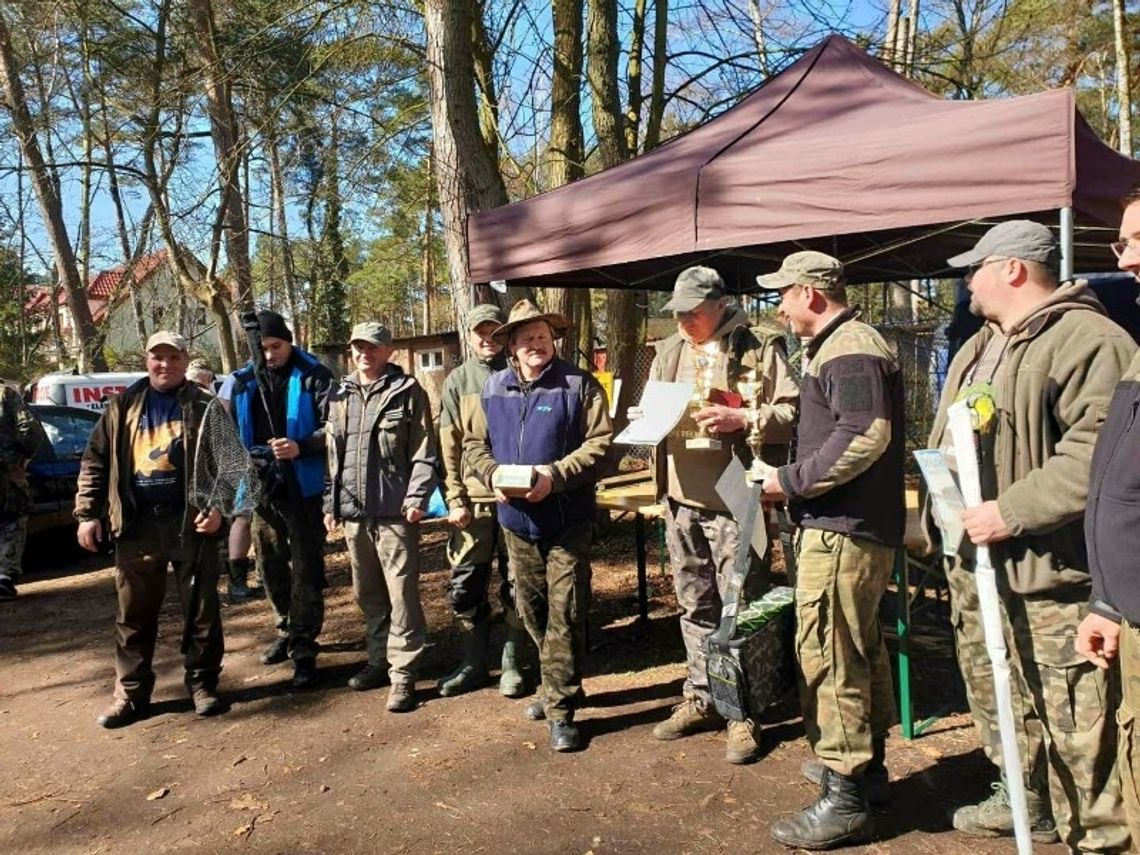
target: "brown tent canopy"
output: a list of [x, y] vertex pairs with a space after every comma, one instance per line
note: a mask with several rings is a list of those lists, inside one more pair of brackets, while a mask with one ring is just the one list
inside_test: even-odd
[[1115, 235], [1120, 199], [1140, 178], [1140, 164], [1104, 146], [1077, 110], [1071, 88], [991, 101], [946, 101], [888, 69], [842, 37], [831, 36], [733, 108], [704, 125], [632, 161], [530, 199], [473, 215], [468, 223], [471, 281], [507, 280], [512, 284], [669, 288], [678, 270], [697, 261], [717, 267], [734, 289], [749, 290], [754, 274], [774, 269], [785, 253], [809, 246], [837, 255], [847, 263], [851, 281], [863, 283], [944, 273], [944, 258], [968, 246], [996, 219], [1027, 215], [1057, 225], [1060, 209], [1071, 207], [1076, 224], [1075, 265], [1081, 271], [1115, 266], [1105, 245]]

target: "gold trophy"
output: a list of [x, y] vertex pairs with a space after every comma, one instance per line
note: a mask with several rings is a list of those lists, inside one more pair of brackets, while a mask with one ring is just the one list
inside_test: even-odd
[[745, 414], [750, 427], [746, 442], [752, 454], [752, 461], [746, 477], [749, 482], [761, 483], [772, 468], [762, 460], [763, 432], [759, 422], [760, 416], [760, 397], [762, 390], [762, 384], [758, 382], [755, 370], [749, 370], [742, 375], [737, 387], [745, 402]]
[[[698, 349], [696, 356], [697, 369], [693, 396], [690, 401], [690, 415], [695, 419], [695, 414], [708, 405], [720, 357], [720, 350], [717, 342], [708, 342]], [[721, 441], [711, 436], [706, 428], [698, 425], [697, 435], [686, 440], [686, 448], [692, 450], [720, 450], [722, 446]]]

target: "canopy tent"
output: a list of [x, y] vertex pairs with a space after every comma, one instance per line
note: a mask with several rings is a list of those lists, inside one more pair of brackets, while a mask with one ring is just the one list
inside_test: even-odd
[[694, 130], [636, 159], [527, 200], [472, 215], [469, 222], [470, 279], [478, 284], [503, 279], [514, 285], [670, 288], [678, 270], [698, 261], [717, 268], [734, 290], [750, 290], [756, 274], [774, 269], [785, 254], [803, 248], [820, 249], [844, 259], [852, 283], [934, 276], [947, 271], [943, 259], [969, 246], [995, 220], [1025, 215], [1062, 227], [1063, 244], [1075, 233], [1067, 270], [1107, 269], [1116, 265], [1105, 244], [1115, 236], [1121, 197], [1140, 181], [1140, 163], [1104, 146], [1077, 110], [1071, 88], [990, 101], [946, 101], [894, 72], [840, 36], [831, 36], [730, 110]]

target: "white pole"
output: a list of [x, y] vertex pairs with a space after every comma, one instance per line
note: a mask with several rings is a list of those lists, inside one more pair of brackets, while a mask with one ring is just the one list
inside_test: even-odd
[[1061, 282], [1071, 281], [1074, 274], [1074, 228], [1073, 209], [1067, 206], [1060, 209], [1059, 214], [1060, 232], [1059, 236], [1060, 252], [1060, 263], [1059, 278]]
[[[1031, 855], [1032, 850], [1022, 763], [1016, 740], [1010, 685], [1010, 672], [1001, 618], [995, 571], [991, 563], [988, 546], [976, 546], [975, 573], [987, 652], [992, 668], [1005, 774], [1019, 855]], [[949, 407], [948, 416], [949, 426], [954, 445], [961, 492], [967, 507], [975, 507], [982, 503], [975, 436], [970, 409], [966, 401], [961, 401]]]

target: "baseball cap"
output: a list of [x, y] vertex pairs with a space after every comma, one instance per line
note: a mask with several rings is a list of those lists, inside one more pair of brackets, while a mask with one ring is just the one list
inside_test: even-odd
[[467, 330], [475, 330], [481, 323], [491, 322], [495, 323], [497, 327], [504, 325], [505, 319], [502, 311], [496, 304], [479, 304], [472, 308], [468, 314], [467, 321]]
[[678, 276], [674, 286], [672, 298], [662, 308], [667, 312], [684, 312], [691, 311], [704, 301], [721, 298], [724, 294], [724, 282], [718, 272], [711, 268], [700, 266], [693, 266], [682, 271]]
[[391, 332], [387, 327], [377, 322], [363, 322], [355, 325], [352, 329], [349, 341], [363, 341], [378, 345], [391, 345], [393, 340]]
[[971, 249], [947, 259], [947, 265], [956, 268], [967, 268], [994, 256], [1046, 263], [1053, 261], [1057, 247], [1057, 239], [1049, 227], [1031, 220], [1010, 220], [994, 226], [987, 231]]
[[756, 281], [760, 288], [766, 290], [780, 290], [798, 284], [806, 284], [821, 290], [826, 290], [843, 285], [845, 281], [843, 264], [837, 259], [824, 253], [809, 250], [794, 253], [785, 257], [779, 269], [772, 273], [757, 276]]
[[188, 352], [188, 341], [178, 333], [171, 331], [160, 330], [152, 334], [147, 340], [145, 350], [149, 352], [160, 346], [165, 345], [170, 346], [182, 352]]

